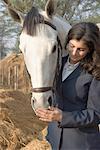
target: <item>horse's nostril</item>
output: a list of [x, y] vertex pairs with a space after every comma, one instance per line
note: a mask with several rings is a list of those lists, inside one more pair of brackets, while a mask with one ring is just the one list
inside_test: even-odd
[[31, 99], [31, 105], [33, 110], [35, 110], [34, 103], [36, 100], [33, 96]]
[[49, 105], [52, 106], [52, 100], [51, 95], [48, 99]]

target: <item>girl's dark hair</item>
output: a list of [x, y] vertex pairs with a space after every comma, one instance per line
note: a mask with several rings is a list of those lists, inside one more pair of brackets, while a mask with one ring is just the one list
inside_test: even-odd
[[66, 38], [65, 47], [66, 49], [68, 42], [69, 44], [69, 41], [73, 39], [78, 40], [78, 41], [83, 40], [86, 45], [89, 49], [89, 54], [88, 52], [86, 56], [81, 62], [82, 67], [94, 76], [95, 78], [100, 79], [100, 32], [98, 26], [96, 24], [89, 22], [80, 22], [82, 23], [78, 23], [72, 27], [68, 33], [67, 37]]

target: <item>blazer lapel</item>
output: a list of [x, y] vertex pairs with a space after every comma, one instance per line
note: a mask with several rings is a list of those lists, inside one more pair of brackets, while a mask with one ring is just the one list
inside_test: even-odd
[[[80, 65], [66, 78], [63, 82], [67, 80], [70, 80], [77, 77], [78, 76], [79, 76], [82, 71], [82, 69]], [[64, 57], [62, 59], [62, 65], [61, 70], [59, 74], [59, 78], [58, 78], [61, 84], [62, 82], [62, 74], [63, 68], [66, 62], [67, 62], [68, 56]]]
[[62, 74], [63, 68], [66, 62], [67, 62], [68, 56], [67, 54], [67, 56], [62, 58], [62, 65], [59, 75], [59, 79], [61, 83], [62, 81]]
[[[69, 75], [63, 82], [66, 80], [69, 80], [75, 78], [80, 75], [80, 74], [82, 70], [81, 66], [80, 65]], [[62, 58], [62, 65], [60, 73], [59, 77], [60, 75], [60, 77], [62, 83], [62, 74], [63, 68], [66, 62], [67, 62], [68, 56], [67, 54], [67, 56]]]
[[69, 75], [63, 82], [66, 80], [70, 80], [74, 78], [75, 78], [81, 74], [82, 70], [81, 66], [80, 65]]

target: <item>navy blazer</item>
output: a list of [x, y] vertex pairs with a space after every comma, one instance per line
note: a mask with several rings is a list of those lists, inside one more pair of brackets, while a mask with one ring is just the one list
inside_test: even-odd
[[59, 149], [66, 150], [100, 150], [100, 135], [98, 125], [100, 122], [100, 81], [99, 81], [92, 77], [93, 76], [85, 71], [85, 69], [84, 71], [80, 65], [62, 82], [62, 70], [67, 58], [64, 58], [63, 65], [57, 82], [56, 101], [57, 102], [55, 102], [58, 107], [59, 108], [63, 110], [63, 115], [62, 120], [59, 124], [59, 126], [57, 122], [50, 123], [48, 128], [48, 132], [47, 139], [51, 144], [53, 149], [55, 150], [61, 148]]

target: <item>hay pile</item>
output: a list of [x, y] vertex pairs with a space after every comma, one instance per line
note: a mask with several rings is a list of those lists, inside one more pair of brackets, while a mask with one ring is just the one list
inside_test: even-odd
[[6, 57], [0, 61], [0, 85], [2, 88], [11, 89], [18, 90], [16, 89], [26, 92], [30, 91], [31, 87], [31, 84], [29, 75], [26, 69], [26, 67], [24, 63], [24, 59], [22, 53], [16, 54], [17, 53], [12, 53], [12, 54]]
[[27, 95], [20, 91], [2, 90], [0, 90], [0, 150], [50, 150], [50, 146], [45, 139], [46, 132], [46, 128], [44, 127], [48, 126], [42, 122], [41, 123], [35, 115], [31, 107], [30, 102], [30, 95]]

